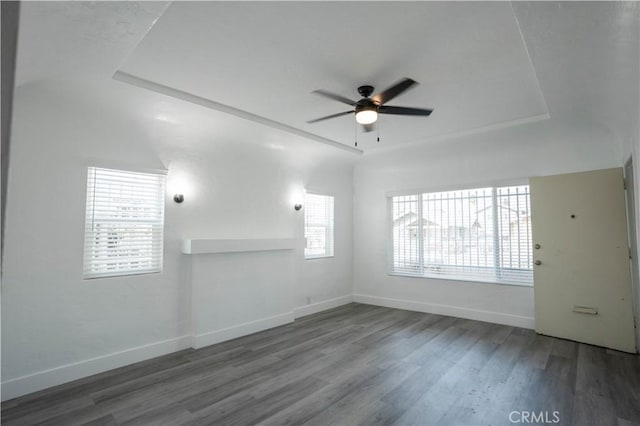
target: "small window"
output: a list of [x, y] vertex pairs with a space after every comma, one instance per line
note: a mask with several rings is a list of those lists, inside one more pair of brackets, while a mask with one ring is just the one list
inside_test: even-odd
[[530, 198], [528, 185], [521, 186], [493, 187], [391, 197], [392, 256], [390, 270], [392, 274], [475, 281], [529, 285], [533, 284]]
[[305, 196], [305, 237], [306, 241], [305, 254], [305, 258], [309, 259], [312, 258], [331, 257], [334, 253], [334, 197], [330, 196], [307, 193]]
[[164, 212], [164, 192], [165, 176], [161, 174], [143, 173], [89, 167], [88, 171], [83, 275], [85, 279], [136, 274], [154, 273], [162, 271]]

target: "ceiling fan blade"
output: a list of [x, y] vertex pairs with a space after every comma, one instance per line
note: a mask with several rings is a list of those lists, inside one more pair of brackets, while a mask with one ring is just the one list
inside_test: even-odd
[[412, 86], [419, 83], [409, 78], [404, 78], [382, 92], [377, 94], [372, 97], [373, 101], [381, 105], [386, 103], [392, 99], [399, 95], [408, 89]]
[[369, 123], [371, 124], [366, 124], [362, 125], [364, 133], [365, 132], [370, 132], [374, 130], [375, 128], [375, 123]]
[[321, 90], [316, 90], [311, 93], [313, 93], [332, 99], [346, 104], [348, 105], [355, 106], [356, 102], [349, 99], [340, 95], [339, 95], [323, 90], [319, 89]]
[[354, 112], [352, 109], [351, 111], [347, 111], [330, 115], [319, 118], [312, 120], [306, 122], [308, 123], [313, 123], [325, 120], [342, 116], [354, 113]]
[[386, 106], [383, 105], [379, 107], [378, 112], [382, 114], [408, 115], [417, 116], [428, 116], [432, 113], [433, 109], [424, 109], [408, 107]]

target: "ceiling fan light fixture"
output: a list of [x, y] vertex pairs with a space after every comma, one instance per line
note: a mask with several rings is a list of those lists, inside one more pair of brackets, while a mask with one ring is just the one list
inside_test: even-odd
[[378, 113], [373, 109], [367, 109], [359, 111], [356, 114], [356, 121], [360, 124], [364, 125], [369, 124], [371, 124], [377, 121], [377, 119]]

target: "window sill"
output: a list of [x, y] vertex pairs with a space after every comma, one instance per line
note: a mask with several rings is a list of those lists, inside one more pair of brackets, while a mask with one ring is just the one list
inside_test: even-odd
[[137, 276], [153, 274], [158, 274], [162, 273], [162, 270], [149, 270], [147, 271], [139, 271], [141, 272], [131, 271], [121, 272], [105, 274], [85, 275], [83, 276], [83, 280], [87, 281], [90, 280], [94, 280], [106, 278], [130, 277]]
[[501, 285], [518, 287], [533, 288], [533, 283], [520, 283], [504, 281], [495, 281], [481, 280], [476, 278], [472, 278], [452, 276], [443, 276], [423, 275], [419, 275], [405, 274], [394, 272], [388, 272], [388, 276], [394, 276], [410, 278], [437, 280], [448, 281], [465, 282], [483, 284]]
[[316, 256], [305, 256], [305, 260], [309, 260], [324, 259], [336, 257], [333, 255], [318, 255]]

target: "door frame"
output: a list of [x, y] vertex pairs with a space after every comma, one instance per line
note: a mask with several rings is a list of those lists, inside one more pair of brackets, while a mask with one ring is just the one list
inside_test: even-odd
[[636, 340], [636, 353], [640, 348], [640, 326], [639, 322], [640, 316], [640, 272], [638, 258], [638, 243], [637, 232], [635, 180], [633, 166], [633, 155], [630, 155], [624, 165], [625, 193], [627, 215], [628, 237], [629, 246], [632, 289], [634, 321]]

